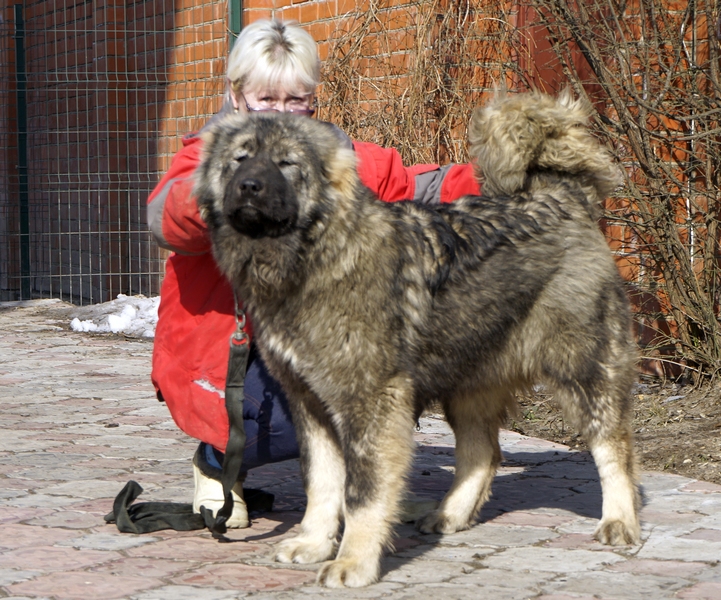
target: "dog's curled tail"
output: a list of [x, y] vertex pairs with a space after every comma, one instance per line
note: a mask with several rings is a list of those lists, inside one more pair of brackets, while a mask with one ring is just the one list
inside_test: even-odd
[[565, 90], [556, 98], [537, 92], [513, 95], [502, 92], [497, 93], [487, 105], [476, 110], [469, 126], [470, 151], [483, 178], [483, 192], [489, 195], [509, 195], [526, 189], [530, 182], [528, 176], [537, 172], [552, 171], [576, 176], [592, 202], [599, 202], [608, 196], [622, 181], [621, 172], [608, 151], [595, 139], [586, 127], [590, 114], [590, 107], [581, 100], [574, 100], [569, 90]]

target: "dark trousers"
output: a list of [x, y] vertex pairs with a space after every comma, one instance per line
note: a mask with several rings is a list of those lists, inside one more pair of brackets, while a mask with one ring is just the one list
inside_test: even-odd
[[[299, 457], [299, 450], [286, 397], [280, 385], [269, 373], [258, 352], [252, 346], [245, 380], [243, 414], [245, 430], [247, 438], [243, 458], [243, 471], [267, 464]], [[211, 452], [206, 452], [206, 458], [212, 466], [222, 466], [223, 454], [215, 449], [210, 457]]]

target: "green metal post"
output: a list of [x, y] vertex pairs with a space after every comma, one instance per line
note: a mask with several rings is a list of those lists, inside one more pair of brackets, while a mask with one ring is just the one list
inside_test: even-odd
[[18, 169], [20, 245], [20, 299], [30, 299], [31, 292], [30, 279], [30, 246], [29, 223], [29, 197], [28, 174], [27, 141], [26, 85], [27, 79], [25, 61], [25, 33], [22, 4], [15, 4], [14, 8], [15, 16], [16, 83], [17, 116], [18, 136]]
[[239, 34], [242, 28], [242, 13], [243, 11], [242, 0], [229, 0], [229, 33], [230, 37], [229, 42], [229, 49], [232, 49], [233, 45]]

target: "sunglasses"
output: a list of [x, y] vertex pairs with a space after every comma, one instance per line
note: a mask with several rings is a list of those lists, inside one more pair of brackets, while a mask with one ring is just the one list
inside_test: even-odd
[[315, 100], [314, 101], [314, 106], [306, 108], [292, 108], [282, 111], [275, 108], [267, 107], [251, 107], [245, 98], [245, 97], [241, 92], [241, 97], [243, 98], [246, 108], [249, 113], [267, 113], [271, 112], [278, 113], [283, 112], [296, 115], [308, 116], [309, 117], [313, 115], [316, 111]]

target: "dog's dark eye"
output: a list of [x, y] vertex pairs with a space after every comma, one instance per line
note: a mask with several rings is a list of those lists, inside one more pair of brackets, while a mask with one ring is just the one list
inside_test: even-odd
[[277, 163], [279, 167], [283, 168], [284, 167], [290, 167], [295, 165], [295, 163], [289, 160], [282, 160]]
[[242, 153], [238, 153], [233, 156], [233, 160], [238, 163], [239, 163], [246, 159], [248, 155], [248, 154], [244, 152]]

